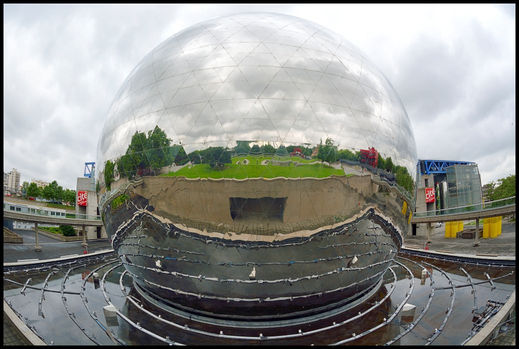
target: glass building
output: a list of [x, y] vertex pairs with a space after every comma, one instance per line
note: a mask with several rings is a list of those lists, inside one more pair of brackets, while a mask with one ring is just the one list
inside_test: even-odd
[[[477, 164], [468, 164], [464, 165], [454, 165], [446, 168], [447, 196], [447, 208], [453, 208], [462, 206], [479, 205], [482, 203], [482, 199], [481, 180]], [[457, 210], [461, 212], [470, 208], [461, 208]]]

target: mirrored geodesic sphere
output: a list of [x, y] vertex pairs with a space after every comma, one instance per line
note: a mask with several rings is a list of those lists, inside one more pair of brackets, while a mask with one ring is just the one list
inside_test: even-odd
[[345, 40], [320, 26], [298, 18], [270, 13], [252, 13], [227, 16], [195, 25], [171, 37], [148, 54], [131, 73], [119, 91], [111, 107], [98, 146], [99, 206], [108, 235], [138, 291], [164, 303], [203, 315], [245, 319], [285, 318], [323, 311], [368, 297], [375, 292], [401, 246], [411, 218], [413, 171], [416, 160], [414, 139], [405, 109], [388, 81], [361, 53]]
[[[200, 157], [194, 151], [214, 147], [221, 147], [242, 153], [253, 150], [261, 152], [292, 146], [289, 153], [299, 146], [309, 157], [316, 146], [330, 138], [337, 150], [348, 149], [354, 153], [373, 146], [383, 158], [391, 157], [393, 164], [405, 166], [412, 175], [416, 161], [415, 142], [407, 114], [392, 86], [373, 64], [357, 49], [344, 39], [317, 24], [295, 17], [268, 13], [252, 13], [227, 16], [194, 25], [172, 36], [149, 53], [133, 70], [120, 89], [111, 106], [98, 146], [98, 174], [103, 171], [106, 160], [115, 161], [128, 152], [129, 145], [136, 132], [146, 133], [158, 126], [171, 141], [169, 146], [181, 145], [187, 156]], [[173, 163], [179, 149], [172, 148]], [[183, 160], [181, 155], [176, 162]]]

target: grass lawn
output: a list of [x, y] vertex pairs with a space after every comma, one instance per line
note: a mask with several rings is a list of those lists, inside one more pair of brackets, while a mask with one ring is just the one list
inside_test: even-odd
[[38, 226], [38, 229], [41, 230], [47, 231], [55, 234], [62, 235], [63, 235], [59, 227], [44, 227]]
[[[233, 178], [237, 179], [254, 178], [273, 178], [277, 177], [296, 178], [302, 178], [306, 177], [317, 178], [322, 178], [332, 176], [330, 175], [344, 176], [345, 174], [343, 170], [317, 164], [301, 166], [284, 166], [260, 165], [262, 161], [267, 158], [259, 157], [252, 157], [252, 162], [249, 156], [250, 165], [236, 165], [235, 162], [246, 157], [237, 157], [232, 160], [234, 164], [227, 164], [223, 170], [212, 170], [208, 164], [203, 164], [193, 165], [191, 168], [185, 167], [177, 171], [161, 175], [170, 177], [181, 176], [189, 178]], [[257, 159], [259, 161], [259, 165], [255, 165]]]

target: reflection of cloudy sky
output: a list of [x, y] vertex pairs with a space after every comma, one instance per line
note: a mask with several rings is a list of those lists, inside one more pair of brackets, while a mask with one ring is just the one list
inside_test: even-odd
[[[212, 5], [208, 4], [164, 5], [4, 5], [4, 172], [16, 168], [21, 171], [21, 181], [56, 179], [67, 188], [74, 188], [86, 161], [95, 161], [97, 144], [103, 128], [111, 128], [122, 120], [111, 120], [112, 126], [105, 122], [110, 105], [125, 79], [142, 58], [162, 43], [164, 58], [155, 60], [150, 79], [156, 79], [156, 98], [137, 106], [118, 96], [120, 116], [137, 112], [148, 116], [129, 120], [129, 125], [151, 129], [154, 121], [166, 123], [158, 107], [173, 100], [159, 84], [169, 84], [171, 79], [207, 82], [202, 87], [207, 100], [216, 93], [225, 94], [223, 83], [234, 69], [254, 48], [263, 61], [272, 61], [272, 56], [284, 69], [276, 72], [274, 68], [249, 66], [238, 74], [256, 78], [247, 87], [254, 99], [263, 91], [264, 81], [291, 82], [297, 88], [283, 91], [285, 99], [291, 99], [294, 125], [287, 133], [271, 132], [262, 136], [274, 139], [318, 139], [321, 133], [335, 134], [355, 125], [319, 130], [319, 120], [311, 122], [297, 115], [313, 115], [314, 109], [323, 120], [332, 120], [337, 109], [355, 119], [362, 118], [368, 123], [365, 108], [375, 110], [367, 114], [386, 115], [391, 113], [393, 102], [373, 95], [386, 83], [377, 79], [378, 75], [363, 75], [364, 81], [351, 80], [339, 64], [325, 57], [322, 41], [312, 37], [313, 29], [291, 25], [280, 32], [281, 23], [270, 21], [266, 30], [258, 33], [209, 30], [192, 25], [220, 16], [249, 11], [277, 12], [306, 19], [331, 29], [359, 48], [387, 77], [398, 93], [412, 122], [418, 156], [423, 159], [468, 160], [478, 162], [483, 184], [515, 172], [515, 5], [390, 5], [312, 4]], [[343, 93], [360, 81], [369, 98], [336, 104], [326, 101], [304, 103], [327, 66], [327, 81]], [[218, 113], [229, 104], [226, 100], [213, 100], [209, 105], [202, 103], [170, 108], [196, 123], [189, 132], [203, 143], [215, 142], [217, 137], [205, 132], [213, 126], [200, 120], [199, 115], [205, 107]], [[348, 68], [351, 75], [359, 76], [365, 68], [360, 62], [361, 54], [343, 42], [343, 47], [329, 48]], [[262, 105], [242, 103], [235, 99], [230, 105], [237, 110], [248, 109], [250, 122], [265, 122]], [[187, 36], [176, 56], [168, 56], [169, 46], [166, 40], [182, 30], [191, 30], [191, 37]], [[375, 139], [401, 139], [388, 131], [406, 127], [394, 120], [380, 119], [380, 132], [385, 136]], [[264, 45], [259, 45], [225, 41], [225, 45], [216, 45], [232, 36], [237, 40], [252, 34]], [[105, 147], [132, 136], [118, 130], [103, 142]], [[335, 34], [322, 30], [319, 34], [328, 43], [334, 43]], [[143, 76], [131, 89], [145, 88], [148, 81]], [[316, 71], [287, 68], [287, 61], [293, 67], [308, 64]], [[236, 136], [226, 132], [223, 140], [231, 145]], [[216, 125], [223, 131], [236, 127], [233, 123]], [[373, 142], [369, 136], [357, 138], [356, 142]], [[202, 65], [212, 69], [195, 70], [192, 78], [193, 67]], [[168, 135], [176, 141], [181, 137], [174, 132]], [[268, 93], [278, 93], [271, 84]], [[331, 94], [330, 99], [341, 98], [339, 94]], [[153, 52], [158, 58], [162, 51], [158, 49]], [[312, 60], [297, 60], [304, 55]], [[344, 73], [343, 77], [336, 73], [337, 68]], [[189, 55], [189, 61], [180, 58]]]
[[391, 156], [395, 163], [407, 166], [412, 174], [416, 160], [415, 143], [405, 111], [382, 75], [350, 45], [343, 43], [343, 39], [318, 26], [293, 17], [269, 15], [253, 16], [243, 15], [202, 23], [180, 33], [146, 56], [123, 86], [120, 99], [114, 101], [104, 133], [110, 139], [112, 132], [126, 139], [122, 141], [100, 142], [100, 153], [106, 154], [103, 160], [124, 154], [134, 132], [151, 130], [157, 123], [176, 143], [181, 142], [188, 153], [197, 149], [219, 145], [234, 147], [237, 140], [245, 139], [269, 142], [275, 145], [299, 145], [307, 143], [315, 145], [329, 137], [342, 147], [356, 150], [373, 146], [386, 157]]

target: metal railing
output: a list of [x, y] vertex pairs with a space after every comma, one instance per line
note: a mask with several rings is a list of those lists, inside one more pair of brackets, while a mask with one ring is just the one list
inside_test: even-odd
[[437, 210], [415, 212], [413, 217], [422, 217], [452, 214], [466, 213], [470, 212], [483, 211], [504, 207], [515, 206], [515, 196], [506, 198], [475, 204]]

